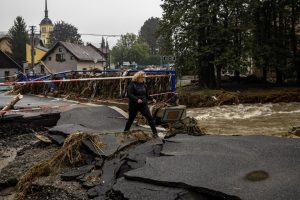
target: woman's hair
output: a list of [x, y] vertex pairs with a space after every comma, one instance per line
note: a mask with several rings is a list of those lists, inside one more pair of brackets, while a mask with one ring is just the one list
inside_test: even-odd
[[137, 72], [136, 72], [133, 77], [132, 80], [135, 81], [136, 81], [140, 78], [145, 77], [146, 73], [145, 75], [145, 72], [141, 71]]

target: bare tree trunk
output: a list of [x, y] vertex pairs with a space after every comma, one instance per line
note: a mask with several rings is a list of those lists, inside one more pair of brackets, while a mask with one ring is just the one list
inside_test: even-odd
[[14, 98], [14, 99], [0, 111], [0, 118], [2, 118], [6, 113], [8, 111], [13, 108], [13, 107], [17, 102], [23, 98], [23, 95], [19, 94], [15, 97]]

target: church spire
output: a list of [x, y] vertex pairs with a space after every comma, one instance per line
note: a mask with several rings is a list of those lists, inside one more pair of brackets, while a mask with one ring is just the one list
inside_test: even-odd
[[45, 0], [45, 18], [48, 18], [48, 13], [47, 4], [47, 0]]

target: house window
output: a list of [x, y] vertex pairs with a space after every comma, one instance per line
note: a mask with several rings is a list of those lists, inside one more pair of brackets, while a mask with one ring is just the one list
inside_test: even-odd
[[41, 69], [41, 74], [45, 74], [45, 68], [42, 64]]
[[51, 57], [48, 57], [48, 60], [51, 61]]
[[56, 61], [60, 62], [64, 62], [65, 60], [65, 54], [56, 54]]
[[87, 68], [83, 68], [83, 74], [87, 74], [86, 73], [85, 71], [87, 70]]
[[59, 52], [62, 52], [62, 48], [59, 48]]
[[74, 60], [74, 56], [71, 56], [70, 59], [73, 60]]
[[5, 80], [8, 81], [9, 79], [10, 71], [5, 71], [4, 75], [5, 73]]
[[42, 27], [42, 33], [46, 33], [46, 27]]

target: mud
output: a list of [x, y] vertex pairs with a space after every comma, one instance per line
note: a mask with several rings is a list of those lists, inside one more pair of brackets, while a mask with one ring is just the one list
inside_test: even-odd
[[269, 103], [292, 102], [300, 102], [300, 88], [264, 88], [237, 88], [234, 90], [230, 89], [224, 90], [214, 90], [200, 89], [194, 86], [187, 86], [178, 89], [178, 95], [180, 100], [180, 104], [186, 105], [189, 107], [210, 107], [224, 105], [246, 104], [259, 103]]
[[[297, 139], [278, 138], [262, 136], [237, 137], [231, 136], [192, 136], [186, 131], [170, 135], [168, 139], [153, 138], [149, 129], [135, 130], [128, 135], [112, 133], [108, 131], [119, 131], [127, 122], [107, 106], [86, 109], [82, 108], [65, 111], [56, 118], [51, 115], [38, 115], [34, 118], [16, 118], [0, 121], [0, 150], [1, 154], [0, 173], [0, 199], [13, 199], [16, 192], [16, 186], [22, 176], [31, 168], [41, 161], [47, 160], [53, 157], [61, 147], [63, 141], [47, 144], [37, 139], [35, 134], [39, 133], [48, 136], [52, 134], [63, 136], [57, 140], [63, 140], [74, 132], [88, 130], [86, 134], [99, 134], [107, 146], [99, 151], [92, 148], [93, 144], [84, 142], [80, 146], [81, 162], [73, 163], [66, 162], [58, 169], [44, 173], [33, 182], [25, 198], [34, 200], [43, 199], [69, 200], [82, 199], [111, 199], [115, 200], [136, 199], [201, 199], [205, 200], [214, 199], [256, 199], [260, 200], [277, 199], [300, 199], [298, 191], [299, 179], [299, 144]], [[245, 179], [250, 172], [265, 171], [268, 175], [256, 181]], [[54, 125], [46, 128], [42, 122], [49, 122], [47, 116]], [[28, 122], [38, 119], [33, 123]], [[106, 134], [101, 133], [105, 130]]]

